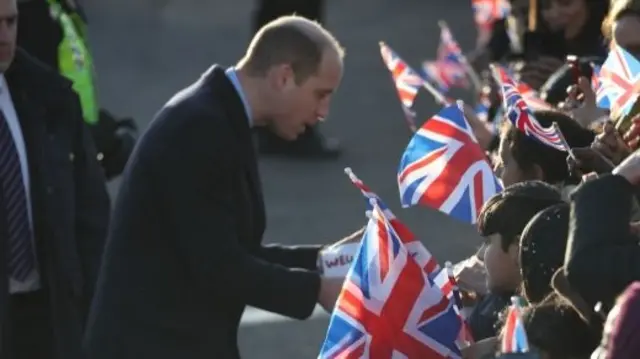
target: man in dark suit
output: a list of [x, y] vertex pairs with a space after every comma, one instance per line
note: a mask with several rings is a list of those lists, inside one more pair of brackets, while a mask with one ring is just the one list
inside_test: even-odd
[[317, 303], [330, 310], [334, 304], [343, 280], [322, 277], [316, 267], [320, 246], [261, 245], [265, 224], [265, 208], [251, 135], [252, 126], [268, 126], [283, 138], [292, 139], [327, 115], [330, 100], [342, 77], [342, 49], [332, 35], [315, 22], [296, 16], [279, 18], [262, 28], [254, 37], [244, 58], [234, 67], [227, 69], [214, 65], [199, 80], [174, 96], [160, 111], [138, 143], [124, 174], [108, 236], [104, 259], [87, 328], [86, 347], [91, 359], [186, 358], [238, 359], [237, 333], [243, 310], [247, 305], [299, 319], [308, 318]]
[[82, 358], [82, 337], [106, 236], [110, 207], [104, 176], [96, 157], [96, 152], [83, 120], [78, 98], [71, 88], [71, 83], [21, 50], [15, 48], [17, 11], [16, 0], [0, 0], [0, 254], [0, 344], [0, 358], [8, 359]]

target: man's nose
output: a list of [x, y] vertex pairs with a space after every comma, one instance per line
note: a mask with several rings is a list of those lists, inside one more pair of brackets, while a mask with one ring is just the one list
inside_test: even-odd
[[328, 99], [320, 102], [320, 103], [317, 110], [317, 116], [321, 121], [325, 119], [328, 115], [329, 111], [329, 101]]

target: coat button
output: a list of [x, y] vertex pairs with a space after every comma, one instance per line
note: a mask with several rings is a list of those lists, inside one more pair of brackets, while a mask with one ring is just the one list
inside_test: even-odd
[[73, 162], [75, 158], [75, 154], [72, 152], [70, 152], [69, 155], [69, 159], [72, 163]]
[[46, 189], [46, 191], [48, 195], [52, 195], [54, 191], [52, 186], [47, 186]]

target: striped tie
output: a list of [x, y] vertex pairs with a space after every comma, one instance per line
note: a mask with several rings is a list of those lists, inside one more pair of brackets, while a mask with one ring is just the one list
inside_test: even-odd
[[3, 196], [1, 197], [5, 219], [8, 251], [9, 271], [11, 277], [19, 281], [23, 282], [35, 267], [35, 258], [32, 241], [32, 233], [28, 215], [27, 198], [17, 148], [3, 112], [0, 110], [0, 180]]

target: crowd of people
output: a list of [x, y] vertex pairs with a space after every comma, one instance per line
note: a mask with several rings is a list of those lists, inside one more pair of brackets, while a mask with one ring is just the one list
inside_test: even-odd
[[[342, 78], [344, 52], [336, 39], [318, 23], [282, 13], [298, 12], [291, 3], [275, 12], [262, 8], [256, 13], [256, 33], [244, 57], [232, 68], [215, 65], [165, 105], [134, 152], [135, 130], [131, 120], [117, 119], [92, 101], [92, 85], [80, 76], [91, 56], [77, 39], [83, 33], [81, 12], [73, 1], [0, 0], [0, 239], [5, 259], [0, 267], [0, 283], [8, 289], [0, 293], [0, 357], [5, 358], [238, 358], [237, 329], [246, 304], [296, 318], [309, 317], [317, 303], [331, 311], [342, 287], [342, 279], [324, 277], [316, 267], [323, 246], [262, 246], [265, 212], [251, 129], [257, 126], [260, 152], [319, 158], [336, 158], [340, 149], [316, 131], [318, 120], [327, 116], [330, 99]], [[593, 70], [604, 63], [614, 43], [634, 56], [640, 56], [640, 0], [510, 0], [510, 14], [496, 21], [468, 58], [483, 80], [477, 96], [489, 101], [487, 120], [468, 110], [465, 114], [504, 188], [483, 205], [476, 222], [485, 243], [455, 270], [474, 343], [463, 350], [466, 358], [495, 358], [506, 312], [515, 294], [527, 300], [521, 315], [533, 355], [545, 359], [634, 359], [640, 349], [635, 317], [640, 310], [640, 155], [640, 105], [621, 115], [599, 107], [597, 88], [592, 87]], [[488, 63], [507, 63], [516, 80], [531, 87], [548, 107], [532, 112], [539, 124], [546, 128], [557, 125], [571, 151], [562, 151], [535, 140], [503, 117], [500, 89], [489, 74]], [[107, 178], [119, 175], [127, 166], [113, 214], [105, 186]], [[320, 17], [321, 1], [309, 2], [311, 17]], [[363, 235], [359, 230], [345, 240], [355, 242]], [[65, 43], [70, 57], [60, 58]], [[639, 85], [631, 83], [637, 99]]]
[[[557, 122], [571, 150], [571, 155], [540, 143], [507, 121], [501, 121], [500, 97], [494, 84], [486, 80], [484, 92], [491, 97], [490, 121], [501, 122], [498, 132], [489, 137], [480, 126], [477, 136], [483, 144], [498, 176], [502, 179], [505, 189], [485, 203], [478, 218], [478, 231], [487, 240], [477, 253], [461, 264], [457, 279], [470, 310], [467, 320], [476, 344], [467, 349], [468, 358], [494, 358], [504, 323], [504, 314], [514, 295], [523, 296], [528, 303], [523, 312], [523, 320], [527, 335], [536, 357], [548, 359], [573, 358], [636, 358], [640, 353], [635, 314], [640, 306], [638, 291], [640, 251], [638, 244], [638, 186], [640, 182], [640, 154], [638, 150], [638, 106], [625, 115], [616, 115], [598, 107], [596, 89], [591, 86], [592, 68], [603, 64], [613, 42], [637, 57], [640, 41], [640, 2], [635, 0], [546, 0], [539, 1], [512, 0], [510, 16], [496, 23], [491, 37], [470, 56], [479, 71], [489, 62], [506, 62], [512, 66], [514, 77], [532, 87], [553, 108], [533, 111], [536, 120], [546, 128]], [[514, 49], [513, 39], [506, 35], [510, 26], [521, 30], [522, 49]], [[577, 55], [577, 64], [567, 64], [567, 55]]]

